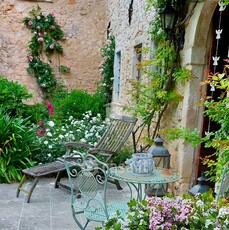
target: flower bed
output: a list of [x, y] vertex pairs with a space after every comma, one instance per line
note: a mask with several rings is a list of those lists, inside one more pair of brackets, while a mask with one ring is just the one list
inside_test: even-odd
[[115, 216], [111, 216], [103, 228], [96, 228], [98, 229], [133, 230], [173, 230], [180, 229], [184, 230], [186, 229], [195, 230], [199, 229], [203, 230], [207, 229], [212, 230], [229, 229], [229, 204], [228, 200], [223, 198], [216, 202], [216, 201], [211, 190], [203, 194], [199, 194], [196, 198], [186, 194], [181, 197], [166, 196], [162, 198], [158, 197], [152, 197], [147, 200], [139, 203], [133, 200], [128, 203], [129, 207], [129, 210], [126, 217], [121, 217], [118, 211]]

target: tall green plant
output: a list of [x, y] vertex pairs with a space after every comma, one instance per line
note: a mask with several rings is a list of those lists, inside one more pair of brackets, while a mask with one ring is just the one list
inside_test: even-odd
[[[157, 45], [156, 51], [148, 48], [143, 51], [150, 52], [153, 58], [145, 61], [142, 61], [140, 65], [143, 74], [139, 81], [132, 80], [132, 89], [130, 92], [133, 104], [127, 109], [132, 111], [136, 117], [141, 117], [143, 121], [137, 128], [134, 133], [135, 146], [139, 146], [139, 142], [141, 142], [140, 150], [135, 151], [142, 151], [150, 145], [158, 133], [160, 128], [160, 125], [163, 115], [170, 103], [176, 104], [183, 99], [183, 96], [176, 92], [175, 87], [177, 83], [191, 78], [191, 73], [186, 69], [180, 67], [179, 60], [179, 50], [173, 40], [165, 40], [165, 36], [164, 32], [161, 28], [161, 23], [159, 19], [159, 14], [157, 14], [151, 29], [150, 32], [152, 39]], [[158, 1], [154, 0], [147, 3], [154, 4], [158, 13], [163, 6], [165, 6], [165, 1]], [[143, 140], [141, 137], [146, 128], [148, 136]]]
[[19, 118], [13, 118], [8, 115], [7, 112], [0, 108], [0, 183], [5, 183], [5, 182], [9, 183], [13, 181], [21, 181], [21, 170], [29, 167], [33, 165], [33, 162], [30, 160], [31, 156], [31, 152], [33, 149], [32, 143], [35, 137], [34, 131], [29, 128], [27, 119]]

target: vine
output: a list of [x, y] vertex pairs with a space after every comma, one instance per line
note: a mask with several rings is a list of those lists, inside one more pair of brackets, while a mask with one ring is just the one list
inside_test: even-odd
[[[149, 147], [159, 132], [162, 118], [169, 104], [178, 104], [183, 99], [182, 95], [176, 92], [175, 85], [180, 82], [187, 80], [191, 78], [191, 74], [189, 70], [180, 67], [179, 60], [179, 49], [174, 40], [165, 40], [165, 36], [164, 32], [161, 28], [161, 23], [159, 19], [159, 13], [167, 1], [155, 1], [149, 1], [148, 4], [153, 4], [157, 11], [157, 15], [152, 26], [152, 28], [149, 32], [153, 41], [157, 44], [157, 49], [153, 51], [148, 48], [143, 51], [151, 53], [153, 57], [152, 59], [141, 62], [140, 67], [143, 74], [140, 81], [132, 80], [131, 84], [133, 89], [130, 92], [133, 105], [126, 109], [133, 111], [134, 115], [138, 117], [141, 117], [143, 122], [138, 126], [134, 132], [133, 138], [136, 152], [143, 151]], [[143, 131], [147, 129], [147, 137], [143, 139], [141, 136], [146, 133]]]
[[[48, 58], [56, 52], [62, 55], [63, 51], [63, 47], [57, 41], [64, 39], [64, 34], [60, 27], [57, 23], [53, 12], [47, 15], [42, 14], [41, 9], [38, 5], [29, 12], [32, 17], [25, 17], [23, 20], [24, 25], [29, 29], [30, 29], [33, 36], [29, 42], [30, 53], [28, 57], [29, 67], [27, 68], [27, 72], [34, 75], [36, 77], [38, 85], [47, 96], [52, 93], [56, 86], [57, 82], [53, 69], [49, 63], [45, 63], [42, 57], [43, 52], [46, 56]], [[69, 67], [61, 66], [59, 68], [60, 71], [65, 70], [65, 72], [69, 71]]]

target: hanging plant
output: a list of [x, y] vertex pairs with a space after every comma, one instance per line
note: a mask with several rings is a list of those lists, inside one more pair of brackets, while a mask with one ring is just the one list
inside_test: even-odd
[[38, 84], [44, 93], [46, 93], [46, 96], [53, 92], [56, 86], [57, 82], [53, 69], [49, 63], [45, 63], [40, 56], [44, 53], [48, 58], [56, 52], [62, 55], [63, 51], [63, 47], [57, 42], [63, 38], [64, 34], [60, 27], [57, 23], [53, 12], [46, 16], [41, 12], [41, 8], [37, 5], [37, 6], [33, 8], [30, 12], [31, 17], [25, 17], [23, 20], [24, 25], [29, 29], [30, 29], [33, 35], [29, 43], [30, 53], [28, 57], [29, 66], [27, 70], [29, 74], [33, 74], [36, 78]]

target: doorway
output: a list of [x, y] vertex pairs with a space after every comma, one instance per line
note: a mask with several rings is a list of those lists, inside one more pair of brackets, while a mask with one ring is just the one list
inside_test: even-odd
[[[213, 16], [212, 21], [212, 43], [209, 57], [209, 61], [208, 70], [212, 73], [222, 72], [225, 64], [224, 58], [225, 59], [229, 58], [229, 29], [228, 25], [229, 17], [229, 7], [220, 13], [219, 7], [217, 7]], [[206, 157], [210, 157], [210, 159], [215, 159], [217, 158], [213, 155], [215, 151], [213, 148], [205, 148], [203, 144], [200, 147], [198, 155], [199, 155], [199, 163], [197, 171], [197, 177], [201, 176], [201, 173], [207, 171], [207, 166], [202, 164], [201, 159]], [[219, 124], [210, 120], [208, 116], [203, 116], [203, 120], [201, 133], [203, 138], [207, 132], [215, 131], [220, 128]], [[211, 86], [206, 89], [207, 96], [211, 96], [216, 102], [219, 98], [221, 91], [216, 89], [215, 91], [211, 91]], [[213, 65], [214, 62], [212, 57], [219, 57], [218, 65]], [[220, 39], [217, 39], [217, 35], [216, 30], [220, 30], [219, 29], [223, 31], [220, 34]], [[209, 182], [208, 181], [208, 185], [213, 188], [215, 183]]]

